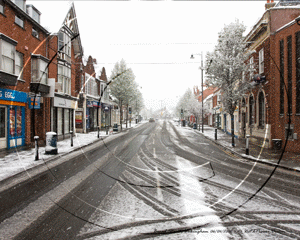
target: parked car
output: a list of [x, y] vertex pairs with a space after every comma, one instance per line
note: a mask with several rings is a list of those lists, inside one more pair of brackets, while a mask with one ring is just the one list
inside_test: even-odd
[[150, 118], [149, 121], [150, 122], [155, 122], [154, 118]]

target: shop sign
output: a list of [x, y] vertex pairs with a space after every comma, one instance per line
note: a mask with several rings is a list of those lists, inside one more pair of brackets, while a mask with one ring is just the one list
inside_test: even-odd
[[54, 97], [54, 107], [69, 108], [75, 109], [76, 105], [76, 101], [75, 100], [71, 100], [57, 97]]
[[38, 97], [29, 97], [28, 99], [28, 103], [29, 109], [34, 109], [32, 108], [36, 109], [40, 109], [40, 101], [41, 103], [40, 98], [41, 100], [40, 96], [36, 96]]
[[1, 89], [0, 87], [0, 100], [2, 100], [18, 102], [26, 103], [27, 101], [27, 93], [8, 89]]

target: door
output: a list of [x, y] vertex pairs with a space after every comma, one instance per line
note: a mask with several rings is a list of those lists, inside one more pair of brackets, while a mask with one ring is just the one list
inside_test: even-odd
[[242, 114], [242, 137], [245, 138], [246, 134], [246, 115], [244, 111]]
[[6, 118], [7, 120], [6, 115], [6, 107], [1, 106], [0, 109], [0, 148], [2, 149], [7, 147], [7, 138], [6, 121], [7, 123]]

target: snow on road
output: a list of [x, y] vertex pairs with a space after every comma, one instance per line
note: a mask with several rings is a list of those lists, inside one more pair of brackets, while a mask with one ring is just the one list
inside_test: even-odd
[[[198, 228], [193, 231], [196, 239], [218, 239], [216, 240], [224, 239], [228, 239], [228, 234], [222, 232], [226, 232], [226, 228], [221, 225], [221, 221], [219, 217], [214, 214], [214, 210], [208, 207], [205, 202], [205, 194], [198, 180], [192, 175], [196, 174], [192, 168], [191, 162], [177, 156], [176, 159], [178, 169], [191, 169], [188, 175], [180, 171], [179, 174], [180, 184], [183, 191], [181, 192], [182, 198], [181, 198], [184, 202], [184, 208], [182, 214], [186, 215], [198, 213], [203, 213], [203, 216], [190, 219], [186, 220], [187, 226], [199, 226], [211, 223], [215, 226], [212, 228]], [[187, 194], [188, 190], [198, 196], [198, 199], [191, 200]], [[217, 233], [217, 229], [221, 231], [221, 233]], [[216, 233], [211, 233], [211, 231], [216, 231]]]

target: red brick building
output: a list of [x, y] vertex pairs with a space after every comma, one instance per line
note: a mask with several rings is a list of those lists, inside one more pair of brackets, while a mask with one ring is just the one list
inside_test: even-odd
[[[47, 65], [56, 51], [55, 37], [51, 38], [49, 32], [40, 25], [40, 13], [34, 6], [25, 4], [25, 1], [18, 1], [0, 0], [0, 7], [0, 84], [0, 148], [9, 148], [27, 145], [33, 142], [33, 135], [39, 136], [41, 140], [45, 139], [45, 135], [46, 131], [50, 131], [50, 100], [47, 96], [50, 90], [48, 83], [48, 78], [55, 77], [55, 73], [50, 66], [48, 70]], [[31, 109], [33, 106], [33, 99], [37, 109]], [[35, 100], [30, 97], [37, 96]]]
[[[246, 37], [247, 49], [246, 54], [248, 54], [250, 62], [256, 70], [256, 75], [250, 77], [259, 81], [254, 82], [255, 86], [251, 92], [241, 100], [239, 110], [240, 136], [250, 135], [252, 141], [262, 145], [264, 142], [266, 147], [273, 147], [273, 139], [278, 139], [285, 143], [288, 126], [289, 116], [291, 119], [291, 129], [286, 151], [300, 152], [300, 141], [297, 135], [300, 130], [300, 101], [299, 68], [300, 46], [300, 27], [295, 20], [300, 14], [300, 1], [281, 1], [276, 4], [272, 2], [266, 3], [266, 11], [262, 17], [249, 33]], [[290, 105], [290, 115], [288, 107]]]

